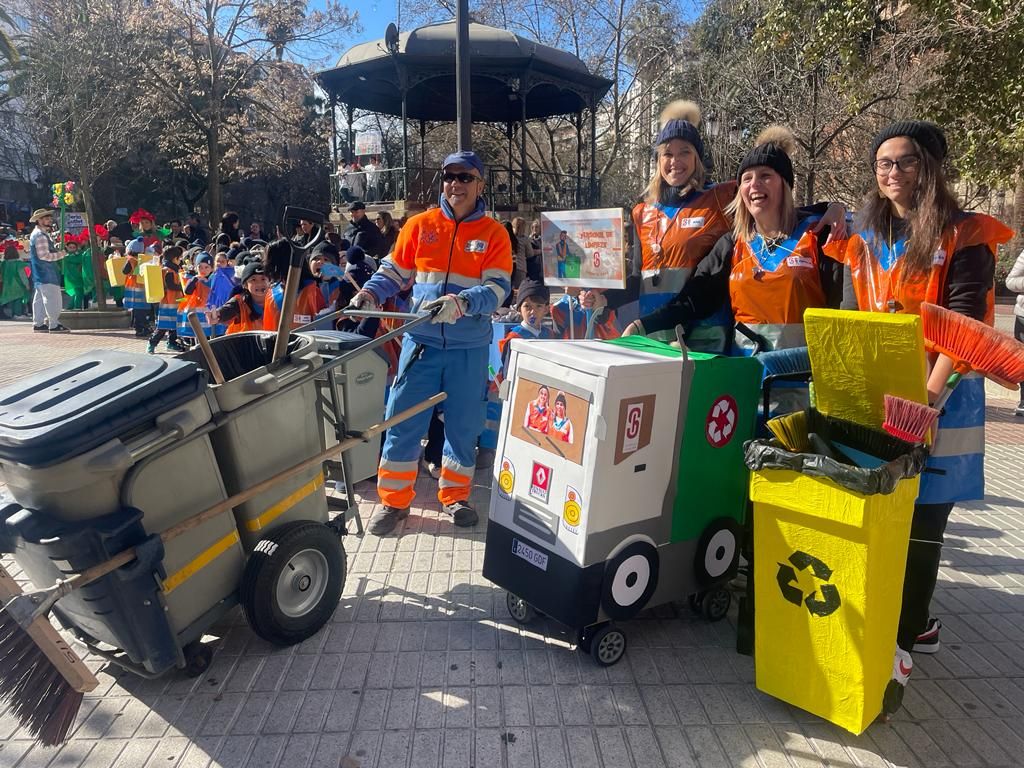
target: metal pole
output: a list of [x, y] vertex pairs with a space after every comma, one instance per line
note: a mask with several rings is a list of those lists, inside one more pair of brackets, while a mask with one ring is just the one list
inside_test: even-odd
[[574, 181], [575, 191], [574, 203], [577, 208], [582, 207], [582, 191], [581, 187], [582, 173], [582, 108], [575, 116], [575, 123], [577, 143], [576, 152], [576, 158], [575, 177]]
[[333, 173], [337, 173], [338, 165], [338, 141], [336, 115], [337, 105], [336, 97], [332, 94], [330, 99], [332, 124], [332, 139]]
[[[403, 136], [402, 159], [403, 166], [401, 199], [406, 199], [407, 195], [408, 175], [409, 161], [407, 103], [408, 90], [403, 83], [402, 94], [402, 132]], [[399, 195], [395, 195], [397, 200]]]
[[521, 176], [522, 192], [520, 198], [521, 202], [527, 202], [527, 137], [526, 122], [527, 118], [526, 95], [528, 84], [525, 76], [520, 77], [520, 90], [519, 94], [521, 110], [521, 140], [520, 153]]
[[347, 107], [347, 158], [350, 163], [355, 160], [354, 151], [354, 108], [350, 103]]
[[590, 130], [591, 134], [590, 155], [590, 180], [589, 199], [588, 206], [593, 207], [597, 204], [595, 191], [596, 185], [596, 105], [592, 102], [590, 106]]
[[456, 46], [456, 90], [457, 112], [458, 146], [459, 151], [472, 151], [471, 129], [472, 125], [471, 108], [470, 73], [469, 22], [468, 0], [458, 0], [456, 12], [456, 25], [457, 29]]

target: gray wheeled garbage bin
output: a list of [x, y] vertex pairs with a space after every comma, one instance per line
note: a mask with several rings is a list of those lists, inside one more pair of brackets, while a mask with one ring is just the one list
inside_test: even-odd
[[[6, 482], [16, 503], [0, 510], [0, 549], [11, 553], [37, 587], [49, 587], [58, 579], [82, 571], [132, 546], [139, 546], [189, 514], [211, 506], [227, 497], [209, 436], [192, 434], [212, 419], [204, 372], [191, 362], [115, 351], [96, 351], [61, 364], [0, 390], [0, 481]], [[199, 637], [212, 621], [211, 608], [232, 602], [245, 561], [234, 519], [228, 513], [210, 520], [163, 546], [150, 541], [140, 560], [59, 601], [54, 611], [63, 624], [88, 640], [106, 643], [151, 674], [186, 663], [181, 648]]]

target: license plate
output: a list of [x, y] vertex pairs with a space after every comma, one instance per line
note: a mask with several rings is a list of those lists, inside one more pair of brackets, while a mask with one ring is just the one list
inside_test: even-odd
[[514, 555], [523, 559], [532, 565], [546, 572], [548, 561], [548, 555], [538, 551], [516, 539], [513, 539], [512, 546], [512, 551]]

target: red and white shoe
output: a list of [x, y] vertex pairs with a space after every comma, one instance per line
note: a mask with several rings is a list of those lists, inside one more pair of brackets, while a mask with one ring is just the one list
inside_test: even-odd
[[917, 636], [915, 643], [912, 649], [913, 652], [918, 653], [933, 654], [939, 651], [940, 647], [939, 634], [942, 624], [937, 618], [929, 618], [926, 630]]
[[897, 647], [894, 661], [892, 678], [887, 685], [883, 698], [882, 713], [886, 718], [900, 709], [907, 684], [913, 669], [913, 660], [909, 652]]

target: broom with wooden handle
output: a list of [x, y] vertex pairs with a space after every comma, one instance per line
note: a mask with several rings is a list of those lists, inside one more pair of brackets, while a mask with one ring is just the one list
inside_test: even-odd
[[[84, 693], [96, 687], [97, 681], [86, 666], [48, 621], [47, 614], [59, 599], [100, 579], [135, 559], [135, 549], [130, 548], [107, 560], [59, 582], [52, 587], [25, 593], [8, 573], [0, 567], [0, 599], [5, 607], [0, 612], [0, 700], [9, 700], [20, 723], [44, 745], [57, 745], [64, 741], [80, 707]], [[445, 400], [447, 393], [441, 392], [406, 410], [261, 482], [179, 522], [160, 533], [160, 539], [166, 543], [318, 464]]]

